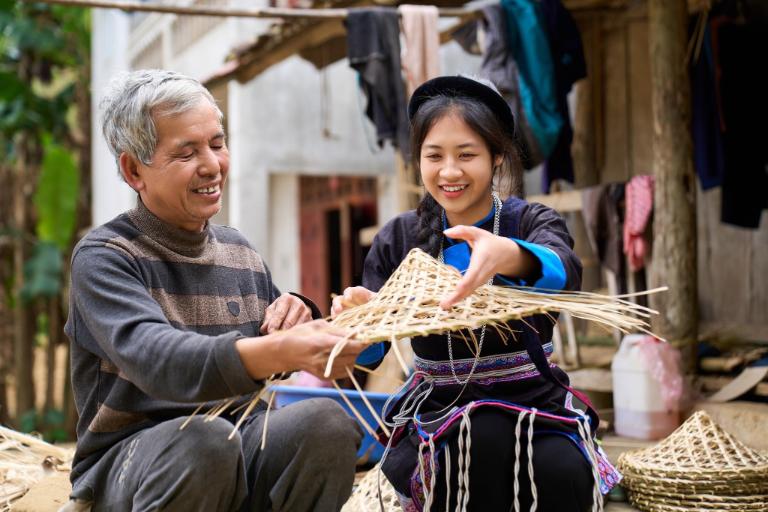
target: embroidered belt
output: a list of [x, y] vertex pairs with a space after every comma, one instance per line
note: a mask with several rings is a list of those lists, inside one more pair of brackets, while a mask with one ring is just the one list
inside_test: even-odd
[[[523, 351], [479, 357], [470, 381], [480, 384], [490, 384], [501, 382], [525, 379], [538, 376], [539, 373], [527, 352]], [[430, 379], [437, 385], [445, 385], [456, 384], [449, 360], [436, 361], [421, 358], [417, 356], [414, 360], [414, 369], [418, 372], [429, 375]], [[457, 378], [463, 381], [468, 377], [477, 358], [467, 358], [453, 360], [453, 367]], [[542, 345], [548, 360], [553, 352], [552, 342]]]

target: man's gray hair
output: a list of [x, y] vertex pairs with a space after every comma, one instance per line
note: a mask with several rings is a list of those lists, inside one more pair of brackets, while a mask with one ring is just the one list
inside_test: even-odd
[[150, 165], [157, 145], [157, 133], [155, 123], [155, 116], [171, 116], [181, 114], [194, 108], [204, 98], [214, 106], [221, 122], [223, 115], [210, 92], [197, 80], [172, 71], [156, 69], [149, 69], [122, 73], [112, 80], [100, 104], [103, 113], [102, 130], [105, 138], [116, 160], [124, 152], [136, 158], [146, 165]]

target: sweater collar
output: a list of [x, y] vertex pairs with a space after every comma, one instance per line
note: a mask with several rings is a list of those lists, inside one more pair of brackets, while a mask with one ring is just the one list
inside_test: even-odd
[[204, 229], [200, 232], [193, 232], [176, 227], [160, 219], [145, 206], [139, 198], [136, 207], [128, 212], [130, 219], [141, 232], [158, 243], [177, 253], [191, 257], [199, 256], [204, 250], [207, 244], [210, 230], [210, 223], [206, 222]]

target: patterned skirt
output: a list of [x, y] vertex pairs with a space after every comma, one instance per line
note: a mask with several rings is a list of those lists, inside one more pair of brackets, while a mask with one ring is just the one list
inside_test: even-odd
[[[404, 510], [409, 511], [429, 510], [433, 503], [440, 456], [446, 461], [448, 445], [459, 448], [457, 468], [445, 468], [449, 478], [441, 477], [441, 481], [453, 481], [447, 492], [456, 493], [455, 503], [467, 505], [470, 464], [484, 464], [469, 456], [472, 437], [472, 417], [478, 411], [491, 409], [513, 417], [514, 431], [510, 433], [513, 437], [517, 454], [528, 452], [531, 457], [532, 441], [537, 435], [558, 434], [569, 438], [589, 464], [593, 475], [593, 510], [602, 510], [602, 496], [621, 480], [621, 476], [607, 458], [593, 437], [594, 428], [585, 412], [576, 404], [572, 394], [541, 376], [525, 351], [445, 362], [415, 358], [413, 375], [387, 406], [386, 420], [393, 428], [392, 437], [380, 439], [387, 444], [381, 468], [397, 492]], [[547, 358], [552, 354], [552, 343], [543, 346]], [[565, 374], [551, 363], [552, 372], [558, 372], [565, 378]], [[515, 474], [509, 476], [516, 481], [518, 477], [516, 463]]]

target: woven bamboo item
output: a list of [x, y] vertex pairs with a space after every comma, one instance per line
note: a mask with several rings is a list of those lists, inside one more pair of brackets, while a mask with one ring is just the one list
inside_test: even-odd
[[630, 500], [638, 509], [649, 512], [710, 511], [768, 511], [768, 455], [749, 448], [714, 423], [706, 412], [698, 411], [674, 432], [655, 446], [643, 450], [621, 454], [617, 466], [624, 476], [623, 484], [628, 488]]
[[[402, 510], [394, 489], [385, 476], [380, 471], [380, 466], [377, 465], [367, 472], [354, 488], [351, 497], [342, 508], [342, 512], [401, 512]], [[379, 480], [381, 487], [381, 502], [383, 505], [383, 510], [380, 506], [379, 495]]]
[[468, 329], [474, 329], [487, 324], [501, 329], [506, 321], [522, 319], [536, 314], [566, 311], [576, 317], [597, 322], [611, 328], [617, 328], [625, 332], [647, 331], [647, 319], [653, 311], [620, 298], [582, 292], [569, 292], [547, 293], [518, 288], [482, 285], [471, 295], [457, 304], [449, 311], [442, 310], [438, 303], [455, 289], [462, 275], [454, 268], [441, 263], [421, 250], [413, 249], [372, 300], [365, 304], [345, 310], [332, 321], [334, 325], [351, 329], [358, 339], [375, 342]]
[[69, 472], [74, 450], [60, 448], [29, 435], [20, 433], [0, 426], [0, 512], [10, 511], [11, 504], [25, 495], [30, 488], [48, 474], [54, 471]]

